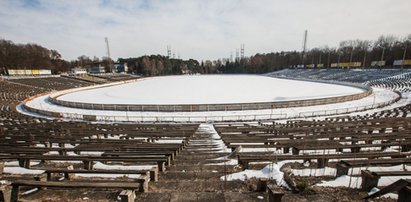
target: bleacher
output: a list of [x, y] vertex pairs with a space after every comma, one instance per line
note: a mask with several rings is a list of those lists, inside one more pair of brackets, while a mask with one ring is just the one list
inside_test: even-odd
[[16, 83], [20, 83], [25, 85], [32, 86], [49, 90], [63, 90], [71, 88], [82, 87], [91, 85], [90, 84], [90, 83], [73, 79], [72, 79], [65, 77], [43, 77], [41, 78], [36, 78], [16, 79], [12, 79], [11, 81]]
[[[332, 167], [337, 170], [336, 175], [349, 175], [348, 169], [369, 166], [389, 166], [403, 164], [410, 164], [411, 148], [411, 104], [365, 115], [328, 117], [320, 120], [289, 120], [284, 123], [222, 123], [213, 124], [225, 146], [234, 150], [241, 146], [243, 150], [235, 154], [238, 164], [223, 165], [224, 159], [229, 153], [217, 151], [220, 146], [215, 143], [215, 137], [210, 137], [203, 131], [197, 132], [198, 124], [102, 124], [82, 122], [53, 121], [25, 116], [14, 110], [17, 104], [28, 97], [46, 92], [125, 79], [134, 77], [115, 75], [95, 75], [82, 79], [62, 77], [19, 79], [0, 81], [0, 180], [10, 181], [11, 190], [13, 201], [22, 197], [21, 191], [34, 187], [41, 188], [64, 189], [111, 190], [122, 198], [131, 199], [135, 191], [145, 192], [149, 190], [154, 193], [140, 193], [140, 200], [160, 200], [160, 196], [170, 200], [172, 193], [201, 193], [202, 198], [244, 200], [255, 201], [256, 194], [266, 197], [264, 194], [251, 192], [246, 181], [221, 181], [220, 176], [244, 169], [258, 167], [256, 163], [265, 164], [284, 160], [312, 162], [319, 168]], [[373, 86], [408, 92], [411, 72], [407, 70], [293, 70], [289, 69], [269, 74], [273, 76], [312, 79], [345, 81], [369, 84]], [[3, 172], [4, 166], [11, 163], [17, 163], [19, 168], [44, 171], [40, 174], [16, 175]], [[371, 175], [386, 176], [410, 174], [405, 172], [378, 172]], [[142, 168], [118, 169], [124, 166], [142, 166]], [[364, 172], [364, 179], [369, 179], [370, 173]], [[87, 178], [83, 175], [96, 175], [99, 177]], [[106, 176], [119, 175], [123, 177], [103, 177]], [[224, 196], [218, 193], [224, 189]], [[137, 178], [129, 177], [136, 174]]]
[[[318, 168], [323, 168], [329, 164], [329, 160], [338, 161], [346, 159], [350, 159], [350, 161], [344, 161], [344, 164], [337, 164], [337, 176], [346, 175], [349, 167], [368, 165], [395, 165], [407, 163], [411, 163], [408, 158], [411, 154], [411, 122], [410, 118], [363, 118], [349, 119], [344, 117], [318, 121], [289, 121], [283, 124], [276, 123], [255, 125], [239, 124], [234, 125], [228, 124], [215, 124], [216, 129], [226, 145], [234, 151], [236, 148], [241, 147], [242, 151], [237, 154], [238, 161], [244, 169], [248, 169], [251, 162], [270, 162], [288, 160], [301, 160], [308, 161], [317, 160], [317, 164]], [[382, 152], [388, 148], [400, 150], [400, 152]], [[250, 151], [254, 149], [258, 151]]]
[[373, 80], [376, 80], [394, 76], [407, 73], [411, 73], [411, 70], [407, 69], [284, 69], [284, 70], [273, 72], [265, 75], [271, 76], [278, 77], [310, 79], [317, 80], [327, 80], [348, 82], [361, 83]]
[[140, 76], [129, 74], [110, 73], [105, 73], [107, 74], [92, 74], [92, 76], [105, 79], [111, 81], [120, 81], [131, 80], [140, 78]]
[[93, 84], [102, 84], [110, 82], [108, 79], [99, 77], [93, 76], [89, 74], [82, 74], [80, 75], [64, 75], [64, 77], [69, 77], [67, 78], [75, 79], [80, 81], [87, 82]]

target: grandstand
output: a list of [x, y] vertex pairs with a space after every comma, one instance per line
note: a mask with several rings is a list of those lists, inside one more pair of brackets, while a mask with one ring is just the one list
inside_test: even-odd
[[294, 78], [298, 78], [318, 80], [329, 80], [350, 82], [359, 83], [363, 83], [369, 81], [381, 79], [394, 76], [403, 74], [407, 74], [411, 72], [411, 70], [407, 69], [286, 69], [279, 71], [265, 74], [269, 76], [279, 77]]
[[[327, 80], [360, 83], [374, 87], [386, 88], [401, 94], [401, 99], [389, 106], [351, 114], [299, 119], [268, 120], [247, 122], [181, 123], [112, 123], [80, 122], [57, 119], [52, 120], [24, 115], [16, 110], [17, 105], [28, 97], [53, 91], [93, 85], [99, 82], [105, 83], [135, 77], [131, 76], [92, 75], [86, 79], [73, 77], [25, 78], [0, 80], [0, 189], [2, 200], [67, 200], [76, 201], [88, 199], [95, 201], [114, 201], [118, 197], [123, 201], [259, 201], [263, 200], [282, 201], [332, 200], [361, 201], [372, 187], [384, 187], [400, 179], [410, 179], [411, 132], [410, 71], [395, 69], [369, 69], [365, 70], [351, 69], [287, 69], [266, 75], [297, 79]], [[400, 197], [409, 196], [409, 192], [399, 191]], [[35, 192], [28, 194], [34, 188], [38, 188]], [[91, 77], [102, 79], [87, 80]]]

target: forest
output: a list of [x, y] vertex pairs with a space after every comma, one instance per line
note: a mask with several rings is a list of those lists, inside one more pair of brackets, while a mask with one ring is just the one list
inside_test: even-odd
[[[258, 53], [249, 57], [238, 58], [232, 59], [226, 58], [214, 60], [199, 61], [192, 59], [185, 60], [173, 58], [161, 55], [147, 55], [131, 58], [118, 58], [116, 62], [122, 64], [127, 63], [128, 67], [128, 72], [145, 76], [174, 75], [192, 73], [208, 74], [229, 73], [264, 73], [286, 68], [308, 66], [314, 64], [322, 64], [323, 68], [329, 68], [332, 63], [343, 62], [361, 62], [361, 67], [370, 67], [372, 61], [378, 61], [382, 60], [386, 61], [386, 67], [392, 67], [394, 60], [411, 59], [411, 40], [411, 33], [406, 37], [400, 38], [393, 36], [381, 36], [375, 40], [347, 40], [339, 42], [339, 47], [330, 47], [326, 46], [313, 48], [304, 52], [295, 50], [267, 53]], [[102, 65], [106, 67], [106, 71], [110, 70], [109, 66], [114, 64], [114, 61], [106, 57], [99, 58], [82, 55], [75, 60], [69, 61], [62, 59], [62, 55], [56, 50], [48, 49], [36, 44], [16, 44], [11, 41], [0, 38], [0, 73], [6, 69], [50, 69], [56, 74], [66, 72], [76, 67], [88, 68], [94, 65]]]

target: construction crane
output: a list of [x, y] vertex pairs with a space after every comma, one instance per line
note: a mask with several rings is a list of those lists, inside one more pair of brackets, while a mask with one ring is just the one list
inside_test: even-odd
[[108, 39], [109, 38], [105, 37], [106, 46], [107, 50], [108, 61], [109, 71], [113, 73], [114, 73], [113, 64], [112, 66], [111, 61], [110, 52]]

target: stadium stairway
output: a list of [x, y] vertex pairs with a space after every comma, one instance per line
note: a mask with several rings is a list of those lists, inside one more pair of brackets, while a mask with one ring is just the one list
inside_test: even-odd
[[241, 169], [237, 164], [237, 160], [230, 160], [226, 157], [231, 154], [211, 124], [201, 124], [195, 134], [189, 139], [188, 144], [185, 148], [176, 158], [171, 166], [165, 171], [159, 174], [159, 181], [149, 183], [149, 191], [145, 193], [139, 193], [136, 197], [136, 201], [226, 201], [261, 201], [261, 197], [266, 198], [268, 194], [249, 191], [249, 185], [243, 181], [226, 181], [220, 178], [227, 174], [241, 171]]

